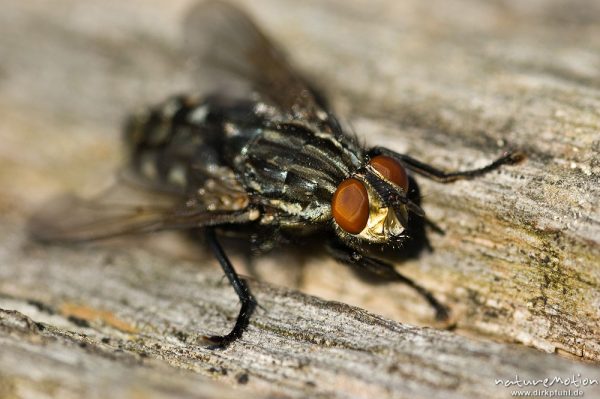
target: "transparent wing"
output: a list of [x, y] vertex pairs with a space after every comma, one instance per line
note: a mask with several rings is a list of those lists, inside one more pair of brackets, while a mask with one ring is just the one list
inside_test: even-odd
[[51, 201], [31, 217], [28, 226], [29, 233], [35, 239], [46, 242], [80, 242], [107, 238], [127, 234], [145, 233], [170, 229], [188, 229], [206, 226], [233, 223], [242, 223], [250, 221], [254, 215], [247, 209], [238, 209], [214, 206], [211, 211], [196, 200], [183, 201], [180, 197], [143, 189], [126, 182], [120, 181], [95, 197], [86, 199], [71, 195], [62, 196]]
[[262, 100], [276, 107], [285, 118], [303, 121], [319, 125], [329, 123], [331, 118], [324, 100], [308, 83], [305, 79], [290, 66], [284, 55], [253, 22], [244, 12], [229, 3], [212, 0], [196, 4], [187, 15], [184, 23], [185, 51], [195, 67], [200, 86], [205, 90], [225, 90], [236, 95], [247, 95], [251, 92], [257, 93]]

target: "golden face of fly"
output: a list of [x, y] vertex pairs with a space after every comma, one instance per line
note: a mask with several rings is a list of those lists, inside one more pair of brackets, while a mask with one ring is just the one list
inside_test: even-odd
[[[332, 199], [332, 212], [335, 221], [342, 231], [364, 241], [376, 244], [382, 244], [399, 239], [405, 231], [408, 218], [408, 209], [404, 204], [396, 203], [392, 206], [387, 203], [369, 181], [360, 175], [356, 175], [341, 182], [338, 187]], [[392, 184], [395, 188], [406, 194], [408, 190], [408, 178], [404, 167], [390, 157], [378, 156], [371, 159], [366, 167], [376, 178]]]
[[[396, 214], [397, 210], [382, 205], [375, 194], [372, 189], [366, 189], [369, 193], [370, 206], [369, 207], [369, 217], [366, 225], [362, 231], [358, 234], [360, 238], [370, 242], [380, 244], [395, 240], [402, 235], [405, 229]], [[406, 220], [407, 218], [407, 212], [406, 207], [400, 206], [400, 211], [404, 213], [400, 218]]]

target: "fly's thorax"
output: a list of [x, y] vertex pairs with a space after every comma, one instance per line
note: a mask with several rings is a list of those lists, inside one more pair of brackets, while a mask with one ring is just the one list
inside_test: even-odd
[[302, 225], [327, 224], [331, 217], [331, 197], [336, 189], [336, 183], [356, 167], [350, 160], [358, 158], [352, 147], [345, 143], [340, 143], [334, 135], [323, 132], [295, 123], [275, 123], [263, 127], [252, 135], [251, 139], [246, 140], [243, 147], [237, 147], [235, 168], [247, 190], [252, 193], [251, 200], [265, 209], [272, 209], [274, 217], [264, 216], [264, 223], [274, 223], [292, 228]]

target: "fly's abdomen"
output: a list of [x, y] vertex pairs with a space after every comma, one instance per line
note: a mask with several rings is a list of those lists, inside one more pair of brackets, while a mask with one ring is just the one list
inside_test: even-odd
[[207, 119], [209, 112], [209, 105], [205, 102], [189, 96], [177, 96], [171, 98], [159, 105], [134, 115], [128, 119], [125, 129], [125, 139], [129, 153], [131, 167], [136, 174], [145, 179], [170, 188], [183, 190], [189, 186], [191, 177], [190, 168], [192, 164], [200, 162], [208, 163], [217, 162], [217, 154], [215, 154], [211, 144], [215, 139], [207, 125]]

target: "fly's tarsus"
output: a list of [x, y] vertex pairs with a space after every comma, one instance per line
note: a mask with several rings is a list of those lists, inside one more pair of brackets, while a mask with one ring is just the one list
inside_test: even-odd
[[395, 282], [405, 284], [413, 289], [429, 303], [434, 310], [436, 320], [441, 321], [447, 321], [449, 318], [449, 311], [447, 307], [437, 300], [431, 292], [411, 279], [405, 276], [396, 270], [393, 265], [372, 257], [366, 256], [346, 247], [340, 243], [334, 242], [329, 244], [328, 249], [331, 255], [340, 262], [351, 266], [355, 268], [361, 273], [365, 273], [370, 277], [374, 277], [385, 282]]
[[241, 303], [241, 307], [234, 326], [228, 334], [220, 336], [210, 336], [205, 338], [214, 344], [213, 348], [225, 348], [234, 341], [241, 337], [242, 333], [246, 330], [251, 316], [257, 304], [246, 283], [240, 279], [217, 239], [215, 235], [214, 228], [209, 227], [205, 229], [205, 237], [208, 245], [217, 259], [230, 283], [234, 289], [239, 298]]
[[481, 176], [497, 169], [504, 165], [512, 165], [520, 162], [525, 159], [525, 154], [519, 151], [511, 152], [505, 154], [486, 166], [472, 170], [452, 172], [446, 172], [432, 166], [407, 155], [398, 153], [383, 147], [375, 147], [370, 151], [371, 155], [386, 155], [394, 158], [403, 163], [409, 170], [433, 180], [442, 183], [450, 183], [458, 180], [469, 179]]

